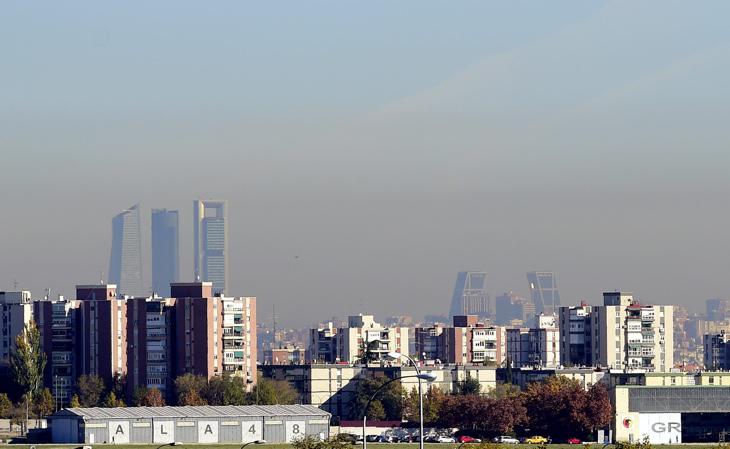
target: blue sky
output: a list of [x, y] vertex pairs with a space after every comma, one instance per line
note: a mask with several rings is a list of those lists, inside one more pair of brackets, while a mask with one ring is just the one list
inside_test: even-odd
[[446, 311], [457, 270], [487, 270], [493, 296], [510, 289], [526, 295], [525, 270], [557, 270], [565, 301], [598, 300], [603, 289], [628, 289], [647, 302], [693, 304], [713, 296], [730, 296], [724, 277], [728, 267], [728, 142], [730, 39], [727, 2], [443, 2], [170, 2], [103, 4], [96, 2], [4, 2], [0, 16], [0, 135], [4, 184], [0, 197], [8, 212], [0, 218], [0, 289], [10, 289], [14, 280], [39, 296], [46, 286], [70, 296], [73, 284], [96, 281], [108, 262], [111, 216], [128, 206], [180, 208], [182, 216], [182, 275], [191, 274], [192, 199], [216, 196], [230, 200], [232, 294], [258, 295], [265, 311], [275, 302], [284, 321], [299, 324], [357, 311], [385, 314]]

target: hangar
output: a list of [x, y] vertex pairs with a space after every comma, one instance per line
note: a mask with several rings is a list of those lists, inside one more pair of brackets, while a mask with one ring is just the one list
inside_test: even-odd
[[308, 405], [271, 405], [267, 406], [196, 406], [162, 407], [92, 408], [69, 408], [58, 412], [50, 417], [52, 443], [110, 443], [119, 444], [130, 443], [167, 444], [175, 442], [190, 443], [241, 443], [262, 440], [272, 443], [286, 443], [307, 435], [323, 438], [329, 438], [330, 414], [316, 407]]

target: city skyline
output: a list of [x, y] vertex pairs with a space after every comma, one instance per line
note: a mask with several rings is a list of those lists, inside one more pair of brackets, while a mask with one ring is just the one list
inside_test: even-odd
[[[109, 268], [109, 218], [135, 202], [180, 211], [180, 279], [194, 281], [191, 201], [196, 198], [225, 198], [228, 203], [228, 291], [260, 297], [263, 318], [276, 306], [282, 325], [315, 322], [321, 309], [347, 314], [366, 308], [387, 315], [415, 313], [425, 309], [447, 313], [457, 272], [472, 267], [488, 272], [492, 298], [509, 290], [529, 299], [525, 271], [543, 268], [560, 274], [561, 303], [600, 302], [600, 291], [622, 289], [641, 292], [641, 299], [698, 308], [704, 299], [730, 296], [725, 280], [730, 243], [725, 237], [730, 215], [722, 206], [730, 193], [727, 117], [730, 32], [725, 21], [730, 4], [715, 1], [705, 8], [682, 2], [574, 2], [569, 7], [521, 2], [476, 2], [458, 6], [427, 0], [418, 3], [306, 4], [228, 4], [221, 8], [165, 1], [139, 9], [128, 4], [104, 5], [83, 0], [71, 6], [10, 2], [0, 19], [0, 51], [5, 55], [0, 122], [5, 188], [0, 193], [6, 212], [0, 220], [0, 289], [72, 295], [74, 282], [95, 283]], [[143, 250], [150, 241], [148, 212], [141, 217]], [[143, 254], [142, 267], [151, 267], [151, 257]]]

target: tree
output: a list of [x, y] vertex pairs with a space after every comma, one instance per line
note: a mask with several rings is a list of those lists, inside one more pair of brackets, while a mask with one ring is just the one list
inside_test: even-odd
[[224, 376], [224, 380], [225, 386], [223, 395], [224, 397], [224, 405], [246, 405], [249, 403], [249, 399], [246, 390], [245, 380], [241, 377], [235, 376]]
[[221, 377], [216, 376], [210, 379], [207, 384], [205, 390], [205, 398], [208, 404], [216, 406], [225, 405], [225, 390], [226, 386], [225, 383]]
[[586, 417], [586, 427], [590, 432], [594, 432], [598, 429], [607, 427], [611, 422], [613, 415], [612, 405], [611, 405], [607, 388], [603, 383], [595, 384], [588, 390], [587, 395], [586, 405], [584, 413]]
[[174, 382], [177, 401], [177, 404], [183, 406], [187, 405], [192, 406], [208, 405], [206, 400], [203, 397], [207, 385], [207, 381], [205, 377], [189, 373], [177, 377]]
[[403, 413], [403, 398], [404, 394], [403, 389], [399, 381], [392, 381], [387, 377], [383, 375], [376, 375], [371, 377], [362, 377], [357, 384], [357, 388], [350, 402], [350, 419], [361, 419], [368, 401], [379, 388], [383, 387], [375, 398], [372, 403], [380, 402], [385, 412], [385, 419], [392, 420], [401, 420]]
[[[149, 389], [141, 387], [134, 393], [138, 400], [137, 405], [139, 406], [154, 407], [160, 407], [165, 406], [165, 402], [163, 397], [159, 389], [155, 387], [149, 388]], [[141, 393], [145, 393], [138, 396], [138, 392]]]
[[13, 405], [8, 396], [7, 393], [0, 393], [0, 418], [5, 419], [10, 418]]
[[[431, 427], [435, 425], [439, 418], [439, 412], [444, 400], [445, 395], [440, 388], [432, 385], [424, 394], [423, 402], [424, 424]], [[417, 387], [414, 386], [411, 390], [404, 395], [403, 402], [403, 417], [407, 422], [416, 423], [419, 419], [419, 400]]]
[[529, 384], [522, 396], [529, 418], [528, 426], [536, 434], [548, 434], [555, 438], [567, 438], [573, 436], [586, 436], [588, 428], [584, 411], [587, 403], [587, 395], [578, 381], [562, 376], [552, 376], [542, 382]]
[[77, 408], [81, 407], [80, 401], [78, 396], [77, 394], [73, 394], [70, 400], [69, 408]]
[[44, 372], [46, 364], [46, 355], [41, 348], [41, 340], [40, 331], [32, 319], [24, 328], [22, 332], [16, 336], [15, 343], [15, 347], [11, 353], [10, 358], [11, 369], [16, 383], [20, 386], [25, 393], [26, 421], [27, 422], [29, 415], [30, 402], [37, 393], [42, 385]]
[[76, 389], [81, 407], [95, 407], [99, 405], [103, 394], [105, 390], [105, 387], [103, 379], [95, 375], [82, 375], [77, 380]]
[[478, 395], [481, 389], [481, 385], [478, 379], [473, 378], [469, 374], [464, 381], [457, 383], [457, 387], [455, 393], [459, 395]]
[[289, 382], [282, 380], [273, 380], [263, 377], [259, 377], [250, 396], [249, 402], [255, 402], [260, 405], [280, 405], [295, 404], [299, 396], [298, 392], [294, 388]]
[[48, 388], [44, 388], [36, 397], [34, 403], [34, 411], [37, 417], [40, 418], [50, 415], [54, 412], [55, 408], [55, 401], [52, 395], [50, 390]]
[[104, 400], [102, 406], [108, 408], [125, 407], [126, 405], [122, 399], [117, 397], [117, 394], [112, 389], [106, 396]]

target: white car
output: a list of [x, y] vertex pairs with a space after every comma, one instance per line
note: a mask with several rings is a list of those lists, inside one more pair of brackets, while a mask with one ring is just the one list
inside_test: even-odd
[[493, 442], [497, 443], [508, 444], [518, 444], [519, 440], [513, 437], [507, 436], [501, 436], [493, 438]]
[[440, 436], [436, 438], [437, 443], [454, 443], [457, 441], [452, 437], [444, 436]]

